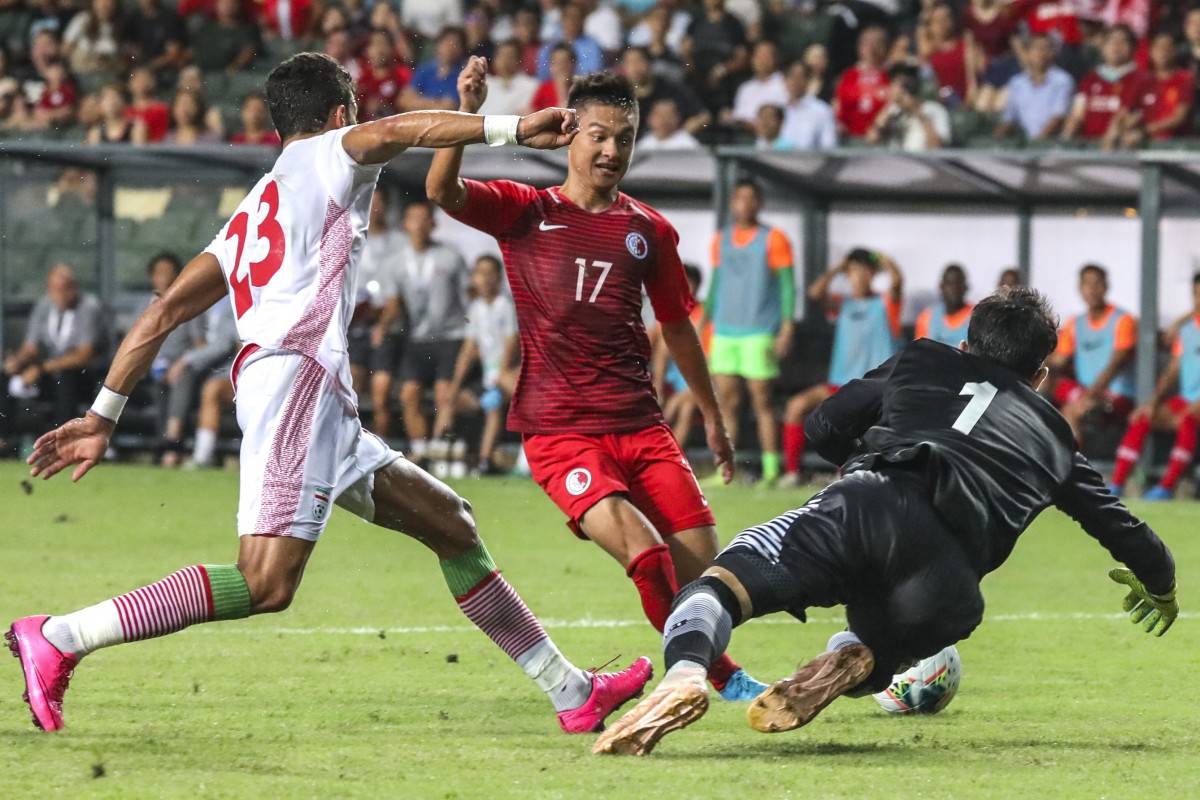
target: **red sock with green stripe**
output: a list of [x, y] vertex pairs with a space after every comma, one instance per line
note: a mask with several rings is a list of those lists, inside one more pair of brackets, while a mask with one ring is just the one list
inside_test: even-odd
[[550, 698], [558, 712], [580, 707], [591, 693], [591, 678], [566, 659], [513, 587], [503, 578], [483, 543], [479, 542], [474, 548], [456, 557], [439, 561], [444, 577], [462, 612], [523, 669]]
[[191, 625], [210, 621], [246, 618], [250, 613], [250, 595], [246, 581], [235, 565], [194, 565], [180, 570], [154, 583], [69, 614], [50, 617], [43, 626], [43, 634], [59, 650], [79, 658], [97, 649], [115, 644], [163, 636], [183, 629]]

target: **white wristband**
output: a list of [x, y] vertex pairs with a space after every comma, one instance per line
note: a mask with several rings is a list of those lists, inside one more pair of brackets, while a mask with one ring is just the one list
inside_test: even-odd
[[116, 424], [129, 398], [102, 386], [90, 410], [97, 415]]
[[518, 144], [518, 126], [521, 118], [516, 115], [484, 115], [484, 141], [491, 147]]

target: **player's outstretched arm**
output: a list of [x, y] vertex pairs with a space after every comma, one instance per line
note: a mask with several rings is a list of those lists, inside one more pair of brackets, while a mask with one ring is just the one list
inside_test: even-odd
[[[343, 148], [359, 164], [378, 164], [386, 162], [411, 147], [445, 148], [483, 142], [493, 145], [517, 144], [536, 149], [554, 149], [566, 145], [574, 135], [575, 115], [569, 109], [547, 108], [522, 117], [510, 116], [480, 116], [473, 113], [445, 111], [416, 111], [399, 114], [354, 126], [343, 138]], [[473, 70], [486, 76], [486, 60], [474, 56], [463, 71]]]
[[667, 349], [676, 362], [703, 416], [708, 444], [713, 453], [714, 463], [721, 472], [724, 482], [728, 484], [733, 479], [735, 466], [733, 447], [719, 408], [706, 358], [697, 332], [691, 320], [686, 317], [680, 320], [660, 323], [662, 337]]
[[897, 354], [862, 378], [850, 381], [822, 403], [806, 417], [804, 428], [809, 445], [830, 463], [841, 466], [857, 448], [859, 440], [869, 429], [881, 421], [885, 384], [901, 354]]
[[[1159, 636], [1174, 618], [1175, 564], [1169, 549], [1145, 522], [1134, 516], [1120, 501], [1108, 491], [1102, 477], [1081, 454], [1076, 453], [1071, 473], [1054, 498], [1055, 505], [1075, 520], [1085, 531], [1107, 549], [1114, 558], [1126, 566], [1129, 570], [1114, 570], [1109, 577], [1132, 588], [1125, 608], [1134, 618], [1134, 622], [1145, 622], [1151, 611], [1159, 611], [1156, 621], [1164, 618], [1167, 622], [1160, 630]], [[1130, 601], [1139, 592], [1145, 595]], [[1155, 625], [1148, 625], [1147, 630], [1153, 632]]]
[[225, 295], [226, 285], [222, 271], [214, 255], [203, 253], [191, 261], [164, 295], [154, 300], [138, 318], [118, 348], [97, 401], [84, 417], [72, 420], [39, 438], [27, 462], [31, 467], [31, 475], [48, 479], [70, 465], [76, 466], [71, 478], [76, 482], [102, 459], [125, 400], [141, 377], [148, 371], [167, 336], [178, 327], [202, 313]]

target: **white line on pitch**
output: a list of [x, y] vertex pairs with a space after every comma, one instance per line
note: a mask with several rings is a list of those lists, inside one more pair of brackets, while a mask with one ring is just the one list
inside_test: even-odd
[[[264, 633], [286, 635], [409, 635], [436, 633], [457, 633], [478, 631], [473, 625], [435, 625], [431, 626], [371, 627], [362, 626], [348, 627], [276, 627], [268, 628], [236, 626], [207, 626], [199, 629], [205, 632], [222, 634], [232, 632], [260, 635]], [[1039, 622], [1096, 621], [1117, 621], [1126, 619], [1127, 615], [1122, 613], [1060, 612], [1030, 612], [1013, 614], [997, 614], [984, 617], [984, 622]], [[636, 627], [647, 625], [645, 619], [625, 620], [583, 618], [574, 620], [542, 619], [543, 627], [550, 629], [586, 629]], [[780, 617], [751, 620], [751, 625], [790, 625], [799, 624], [795, 619]], [[809, 624], [845, 625], [844, 616], [809, 617]], [[1199, 619], [1200, 612], [1181, 612], [1179, 619]]]

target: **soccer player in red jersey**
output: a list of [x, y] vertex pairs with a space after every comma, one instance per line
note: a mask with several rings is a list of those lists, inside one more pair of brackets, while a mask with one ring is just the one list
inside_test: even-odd
[[[512, 181], [481, 182], [459, 178], [462, 147], [438, 152], [431, 166], [426, 185], [428, 197], [457, 219], [498, 238], [517, 312], [523, 368], [509, 409], [508, 427], [521, 433], [533, 477], [569, 519], [569, 526], [579, 537], [591, 539], [624, 567], [638, 589], [647, 619], [661, 632], [680, 584], [697, 578], [717, 554], [715, 519], [682, 451], [663, 419], [650, 372], [650, 347], [640, 315], [643, 287], [650, 298], [665, 341], [704, 415], [707, 440], [726, 482], [733, 477], [732, 448], [719, 409], [701, 345], [689, 315], [695, 305], [677, 249], [678, 234], [661, 214], [617, 190], [632, 156], [639, 114], [634, 90], [626, 79], [603, 72], [576, 79], [568, 100], [578, 113], [579, 131], [569, 146], [568, 177], [562, 186], [542, 190]], [[752, 700], [764, 687], [727, 658], [713, 664], [708, 677], [726, 699]], [[486, 98], [486, 61], [474, 57], [458, 78], [461, 110], [476, 110]]]

